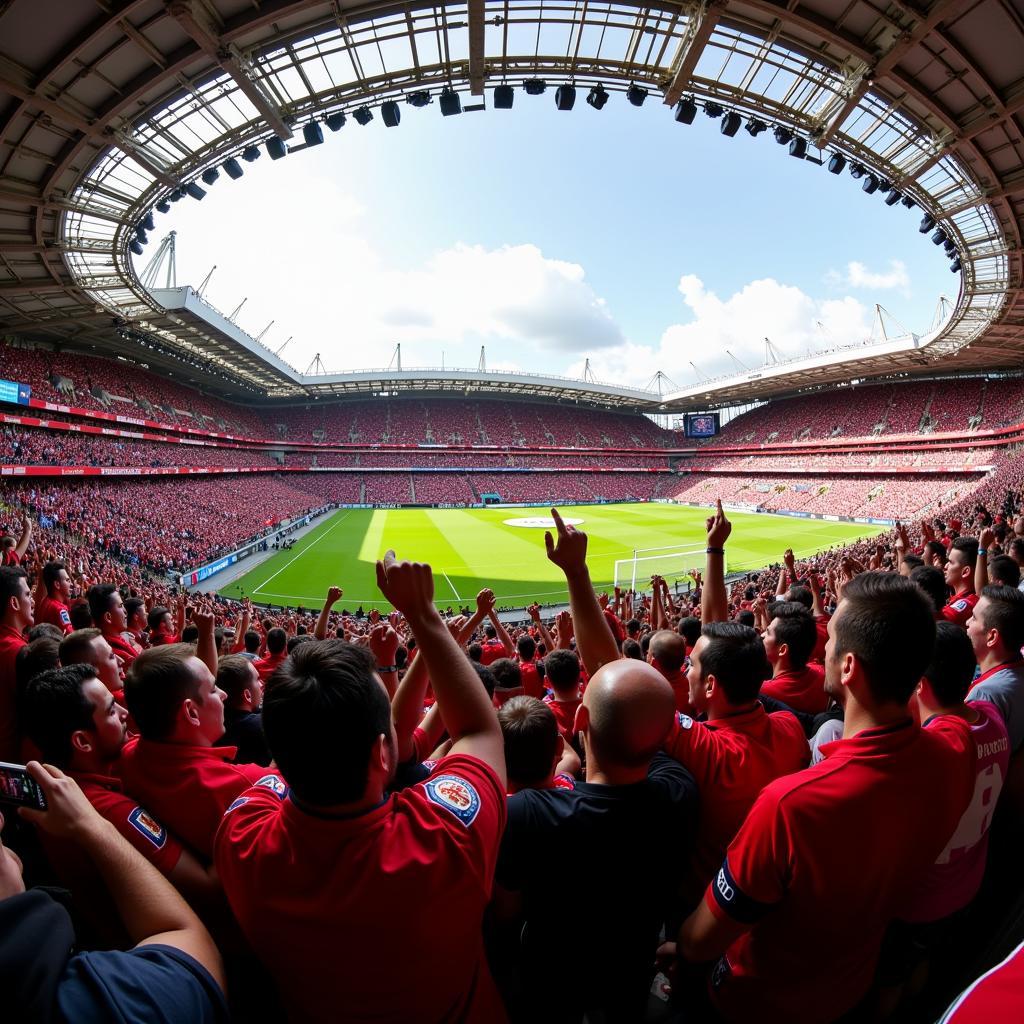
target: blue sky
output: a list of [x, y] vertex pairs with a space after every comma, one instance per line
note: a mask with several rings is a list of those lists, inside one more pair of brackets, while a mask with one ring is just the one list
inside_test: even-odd
[[399, 340], [405, 365], [474, 365], [484, 343], [489, 366], [579, 375], [588, 356], [597, 378], [644, 385], [659, 368], [681, 385], [734, 368], [726, 349], [751, 366], [761, 361], [765, 334], [786, 355], [865, 339], [878, 301], [911, 331], [926, 332], [940, 292], [954, 298], [959, 284], [939, 249], [916, 231], [921, 211], [886, 207], [879, 194], [867, 196], [856, 180], [789, 157], [771, 135], [722, 137], [718, 122], [699, 113], [693, 126], [678, 125], [655, 94], [639, 109], [615, 93], [600, 113], [587, 106], [580, 88], [573, 112], [559, 112], [551, 90], [535, 98], [517, 90], [514, 108], [442, 117], [436, 103], [421, 110], [402, 105], [402, 125], [388, 130], [377, 115], [367, 128], [350, 121], [337, 135], [325, 131], [325, 145], [272, 162], [265, 154], [235, 183], [222, 174], [201, 203], [186, 198], [160, 217], [140, 267], [169, 228], [178, 230], [178, 282], [196, 285], [218, 264], [206, 297], [226, 313], [249, 296], [238, 323], [254, 334], [276, 320], [264, 340], [273, 348], [295, 335], [282, 355], [303, 371], [317, 351], [330, 370], [387, 365]]

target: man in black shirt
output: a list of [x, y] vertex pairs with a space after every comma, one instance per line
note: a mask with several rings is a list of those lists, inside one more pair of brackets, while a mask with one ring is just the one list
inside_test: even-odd
[[261, 712], [264, 684], [252, 661], [240, 654], [220, 657], [217, 668], [217, 686], [226, 692], [224, 716], [225, 733], [216, 746], [237, 746], [236, 763], [269, 766], [272, 758], [263, 735]]

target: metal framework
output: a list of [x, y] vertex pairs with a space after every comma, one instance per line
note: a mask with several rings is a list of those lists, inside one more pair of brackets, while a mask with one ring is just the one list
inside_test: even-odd
[[885, 374], [1020, 367], [1024, 353], [1021, 241], [1024, 200], [1024, 10], [1020, 0], [941, 0], [915, 7], [902, 0], [707, 0], [701, 3], [592, 3], [587, 0], [466, 0], [451, 3], [359, 4], [302, 0], [129, 0], [115, 4], [64, 3], [41, 9], [28, 0], [0, 3], [0, 329], [19, 335], [112, 352], [125, 350], [127, 332], [157, 339], [149, 360], [159, 364], [166, 354], [216, 369], [217, 387], [242, 384], [281, 398], [314, 394], [328, 380], [299, 374], [280, 360], [230, 340], [158, 303], [135, 276], [128, 253], [144, 218], [208, 169], [274, 137], [295, 146], [306, 123], [372, 103], [450, 87], [481, 97], [489, 86], [538, 78], [622, 90], [635, 83], [670, 105], [685, 96], [789, 127], [824, 153], [838, 152], [889, 182], [935, 220], [955, 246], [963, 268], [960, 293], [946, 320], [928, 335], [774, 365], [667, 394], [634, 392], [633, 402], [663, 409], [751, 401], [772, 393]]

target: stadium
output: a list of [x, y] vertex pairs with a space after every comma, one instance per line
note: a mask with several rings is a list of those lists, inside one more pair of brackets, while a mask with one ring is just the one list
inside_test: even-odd
[[[113, 4], [0, 2], [0, 973], [12, 980], [12, 1019], [312, 1021], [963, 1021], [1024, 1019], [1024, 310], [1024, 9], [1018, 0], [611, 3], [454, 2], [397, 5], [283, 0], [127, 0]], [[557, 262], [557, 284], [585, 302], [564, 346], [527, 288], [469, 367], [411, 364], [439, 271], [396, 299], [394, 344], [363, 335], [351, 285], [339, 280], [313, 349], [239, 326], [247, 299], [223, 312], [194, 261], [244, 257], [213, 210], [258, 177], [269, 184], [248, 225], [271, 224], [293, 173], [361, 132], [353, 169], [378, 147], [380, 178], [404, 183], [394, 218], [432, 191], [451, 220], [449, 183], [419, 180], [418, 167], [451, 170], [471, 215], [476, 188], [507, 151], [474, 152], [481, 121], [520, 113], [550, 143], [540, 105], [597, 137], [622, 109], [662, 123], [607, 206], [646, 209], [635, 235], [611, 215], [600, 227], [621, 235], [621, 294], [664, 274], [655, 255], [687, 246], [661, 186], [686, 145], [706, 158], [677, 205], [709, 206], [744, 266], [829, 243], [807, 263], [839, 264], [858, 219], [886, 245], [896, 224], [945, 276], [930, 325], [915, 333], [877, 304], [871, 332], [835, 327], [853, 305], [818, 303], [818, 341], [783, 339], [754, 317], [739, 355], [719, 335], [666, 331], [656, 357], [694, 371], [682, 385], [612, 321], [580, 268]], [[321, 210], [324, 228], [302, 224], [296, 270], [285, 255], [245, 291], [273, 318], [306, 315], [288, 288], [325, 253], [338, 211]], [[457, 305], [510, 265], [480, 246], [455, 248], [480, 275], [451, 288]], [[405, 149], [393, 180], [394, 138], [442, 124], [449, 163]], [[798, 174], [813, 232], [794, 204], [756, 188]], [[178, 272], [199, 209], [211, 225], [187, 273]], [[678, 288], [692, 310], [719, 300], [698, 279]], [[597, 171], [547, 167], [553, 193]], [[528, 183], [545, 154], [527, 143], [516, 171]], [[856, 212], [819, 217], [819, 188]], [[350, 269], [373, 260], [335, 240], [336, 259]], [[855, 262], [861, 282], [891, 285]]]

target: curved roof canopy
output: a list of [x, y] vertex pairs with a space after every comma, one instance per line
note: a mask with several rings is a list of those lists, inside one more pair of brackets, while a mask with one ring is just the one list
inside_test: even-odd
[[[927, 337], [869, 346], [700, 385], [669, 396], [619, 389], [617, 404], [683, 409], [748, 399], [872, 375], [1021, 367], [1024, 357], [1021, 239], [1024, 204], [1024, 5], [1021, 0], [942, 0], [914, 7], [902, 0], [709, 0], [703, 3], [580, 3], [561, 0], [390, 4], [269, 0], [138, 0], [100, 5], [91, 0], [0, 0], [0, 328], [12, 334], [139, 356], [137, 339], [150, 339], [147, 361], [168, 366], [182, 358], [224, 391], [247, 386], [281, 397], [346, 392], [344, 378], [307, 378], [255, 348], [231, 344], [212, 326], [163, 306], [138, 282], [128, 254], [139, 227], [158, 205], [179, 199], [203, 172], [275, 138], [292, 148], [307, 145], [328, 118], [371, 104], [426, 93], [436, 103], [445, 88], [459, 92], [463, 108], [490, 100], [493, 86], [539, 80], [619, 91], [638, 86], [666, 104], [666, 122], [677, 102], [711, 105], [793, 131], [816, 160], [838, 153], [933, 218], [961, 262], [961, 291], [948, 319]], [[529, 393], [551, 394], [550, 379], [523, 375]], [[567, 390], [592, 401], [585, 381]]]

